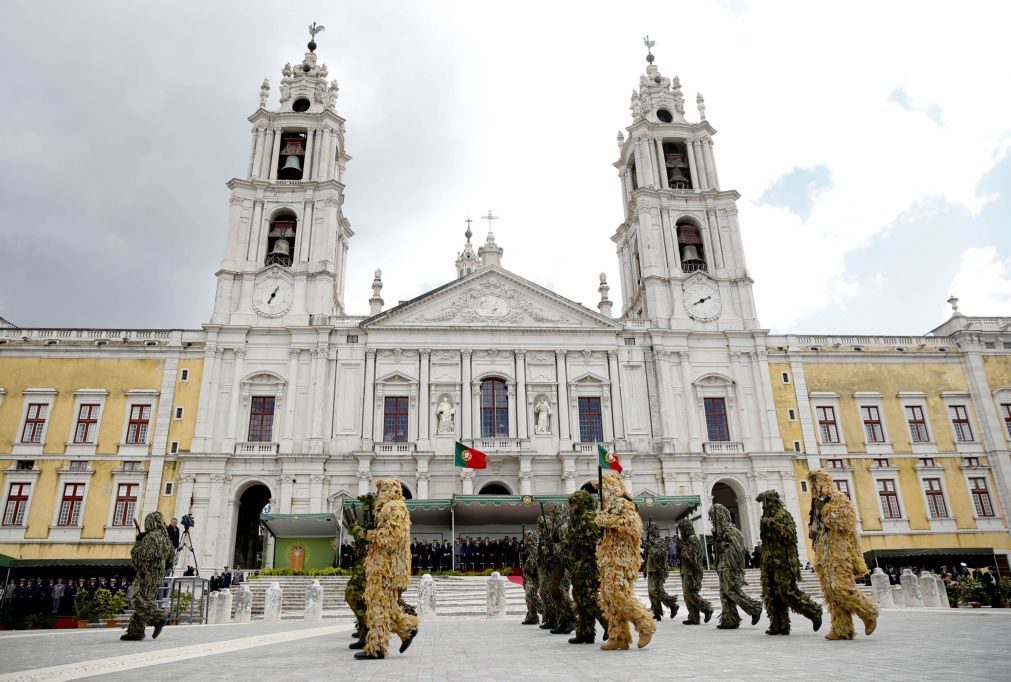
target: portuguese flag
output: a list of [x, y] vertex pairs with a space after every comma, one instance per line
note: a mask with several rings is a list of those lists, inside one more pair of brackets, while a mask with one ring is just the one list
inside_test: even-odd
[[608, 453], [606, 448], [602, 445], [598, 444], [597, 447], [598, 451], [599, 465], [602, 469], [609, 470], [613, 470], [619, 472], [623, 471], [617, 456], [612, 453]]
[[480, 451], [466, 446], [459, 442], [455, 443], [455, 466], [474, 469], [484, 469], [487, 465], [487, 455]]

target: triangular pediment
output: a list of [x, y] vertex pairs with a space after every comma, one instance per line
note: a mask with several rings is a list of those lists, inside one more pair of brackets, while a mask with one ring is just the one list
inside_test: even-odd
[[361, 327], [374, 329], [397, 328], [449, 328], [566, 329], [589, 331], [613, 331], [622, 329], [619, 323], [497, 266], [490, 266], [456, 280], [364, 321]]

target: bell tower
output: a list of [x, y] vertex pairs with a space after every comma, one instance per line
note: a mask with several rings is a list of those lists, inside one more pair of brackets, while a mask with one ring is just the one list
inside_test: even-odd
[[212, 324], [255, 326], [303, 326], [326, 323], [327, 316], [343, 313], [346, 257], [353, 232], [342, 210], [344, 199], [344, 175], [350, 157], [345, 150], [345, 121], [336, 112], [338, 89], [336, 79], [327, 83], [328, 67], [317, 60], [315, 36], [324, 29], [314, 23], [310, 28], [311, 39], [301, 63], [283, 66], [276, 106], [269, 103], [271, 86], [265, 78], [259, 90], [259, 108], [247, 119], [253, 124], [247, 176], [227, 182], [231, 194], [225, 250], [218, 272]]
[[737, 191], [720, 189], [712, 138], [717, 133], [707, 119], [704, 98], [697, 94], [698, 119], [688, 121], [680, 78], [662, 76], [651, 51], [654, 42], [645, 37], [647, 67], [631, 97], [632, 124], [618, 134], [619, 159], [615, 163], [621, 183], [624, 220], [612, 237], [617, 247], [622, 288], [622, 316], [650, 321], [653, 327], [690, 330], [747, 330], [759, 328], [752, 292], [752, 282], [746, 268], [738, 222]]

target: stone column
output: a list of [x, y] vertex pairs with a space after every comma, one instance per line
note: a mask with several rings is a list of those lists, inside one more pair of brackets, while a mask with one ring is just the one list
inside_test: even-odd
[[323, 408], [325, 401], [325, 393], [328, 385], [327, 376], [327, 358], [329, 349], [327, 343], [319, 343], [314, 354], [314, 376], [311, 382], [315, 395], [313, 406], [310, 416], [312, 421], [311, 430], [311, 437], [317, 440], [322, 437]]
[[665, 439], [671, 437], [674, 432], [671, 422], [671, 416], [670, 402], [672, 398], [672, 393], [668, 385], [668, 366], [669, 351], [657, 350], [654, 354], [659, 402], [660, 422], [660, 436]]
[[471, 383], [471, 367], [472, 349], [463, 349], [461, 352], [462, 383], [461, 388], [459, 406], [459, 415], [461, 426], [461, 438], [465, 440], [473, 437], [471, 410], [472, 412]]
[[703, 156], [705, 161], [706, 171], [706, 177], [708, 185], [711, 189], [718, 189], [718, 185], [715, 176], [715, 170], [711, 153], [711, 145], [712, 143], [710, 138], [704, 138], [701, 142]]
[[321, 142], [322, 147], [320, 157], [320, 165], [318, 179], [322, 181], [328, 180], [332, 178], [331, 169], [333, 163], [332, 152], [333, 132], [329, 127], [324, 127]]
[[719, 181], [717, 169], [715, 162], [714, 151], [714, 141], [710, 138], [706, 138], [705, 143], [707, 143], [705, 148], [707, 152], [707, 167], [711, 170], [712, 178], [712, 185], [715, 189], [719, 189]]
[[231, 389], [229, 404], [228, 427], [226, 435], [226, 442], [221, 449], [229, 453], [234, 452], [234, 447], [238, 437], [237, 432], [240, 407], [240, 396], [244, 359], [246, 352], [245, 346], [234, 349], [234, 358]]
[[530, 470], [530, 457], [523, 457], [520, 462], [519, 482], [520, 490], [520, 495], [532, 495], [532, 474]]
[[262, 160], [264, 152], [265, 136], [265, 130], [262, 124], [258, 124], [256, 128], [256, 134], [255, 149], [251, 166], [251, 176], [258, 179], [261, 175]]
[[682, 351], [678, 353], [680, 361], [682, 377], [682, 383], [685, 397], [684, 402], [685, 417], [688, 428], [689, 445], [688, 452], [701, 452], [701, 441], [697, 416], [694, 405], [694, 393], [692, 383], [692, 371], [690, 363], [690, 352]]
[[247, 173], [247, 177], [251, 177], [253, 174], [254, 165], [258, 139], [258, 130], [255, 126], [251, 128], [251, 143], [248, 168]]
[[568, 392], [567, 363], [566, 359], [567, 351], [562, 349], [555, 350], [556, 358], [556, 373], [558, 397], [557, 416], [559, 438], [562, 442], [559, 449], [566, 450], [571, 449], [571, 444], [569, 410]]
[[312, 226], [314, 219], [314, 215], [315, 201], [310, 199], [305, 201], [303, 205], [302, 218], [296, 234], [296, 245], [293, 245], [293, 257], [295, 261], [307, 262], [310, 261], [312, 255], [310, 237], [313, 233]]
[[313, 180], [312, 165], [314, 161], [313, 148], [315, 141], [316, 129], [308, 129], [306, 135], [306, 152], [303, 160], [304, 164], [303, 171], [303, 180]]
[[367, 347], [366, 354], [365, 381], [363, 407], [362, 438], [362, 450], [369, 450], [373, 449], [373, 431], [375, 396], [375, 369], [376, 349]]
[[705, 190], [709, 189], [706, 167], [702, 149], [702, 142], [697, 139], [692, 141], [692, 153], [694, 154], [697, 171], [700, 183], [700, 189]]
[[281, 129], [273, 129], [273, 143], [269, 167], [268, 179], [272, 180], [277, 178], [281, 139]]
[[418, 499], [430, 499], [429, 484], [431, 474], [427, 471], [421, 471], [419, 470], [416, 475], [417, 491], [417, 495]]
[[666, 169], [665, 157], [663, 150], [663, 143], [661, 138], [656, 138], [655, 141], [657, 156], [657, 167], [660, 183], [660, 187], [667, 190], [669, 187]]
[[301, 348], [289, 348], [289, 363], [287, 384], [285, 398], [285, 414], [282, 427], [281, 452], [289, 453], [293, 452], [293, 431], [295, 416], [295, 405], [298, 393], [297, 389], [299, 361]]
[[648, 187], [650, 183], [647, 182], [646, 170], [646, 165], [648, 162], [648, 156], [644, 157], [641, 142], [641, 138], [635, 138], [633, 145], [633, 154], [635, 158], [635, 165], [636, 183], [639, 188]]
[[685, 144], [692, 188], [696, 190], [700, 189], [700, 185], [699, 174], [697, 168], [693, 151], [693, 144], [691, 140], [686, 140]]
[[253, 199], [253, 208], [250, 221], [249, 236], [245, 258], [248, 261], [256, 261], [259, 248], [260, 225], [262, 220], [263, 202], [261, 199]]
[[265, 139], [263, 149], [263, 155], [261, 159], [261, 164], [259, 172], [259, 176], [264, 179], [270, 179], [269, 173], [272, 163], [271, 152], [274, 146], [274, 141], [276, 137], [274, 129], [268, 129], [264, 131]]
[[623, 405], [620, 388], [620, 373], [618, 361], [618, 350], [609, 350], [608, 353], [611, 403], [614, 439], [623, 439], [625, 436], [625, 431]]
[[324, 509], [324, 477], [322, 473], [310, 474], [310, 493], [309, 495], [310, 513], [323, 513], [327, 510]]
[[516, 385], [516, 395], [517, 437], [523, 439], [530, 437], [528, 429], [528, 411], [526, 385], [525, 350], [519, 349], [514, 352], [515, 360], [517, 382]]
[[430, 446], [430, 421], [432, 410], [430, 398], [430, 358], [431, 350], [423, 347], [419, 352], [419, 358], [420, 392], [418, 400], [418, 450], [428, 450]]

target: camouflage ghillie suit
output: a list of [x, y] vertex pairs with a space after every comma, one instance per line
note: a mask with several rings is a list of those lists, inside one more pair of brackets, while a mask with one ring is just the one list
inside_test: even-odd
[[595, 500], [587, 491], [579, 490], [569, 496], [571, 521], [567, 536], [567, 544], [568, 554], [567, 563], [572, 584], [572, 592], [575, 608], [576, 636], [568, 641], [573, 644], [594, 642], [596, 622], [600, 621], [606, 633], [607, 624], [602, 615], [599, 603], [599, 577], [596, 558], [596, 549], [601, 533], [596, 521]]
[[349, 646], [353, 649], [360, 649], [364, 647], [367, 630], [365, 623], [365, 613], [366, 609], [364, 595], [366, 574], [365, 569], [365, 560], [369, 544], [367, 534], [374, 526], [374, 519], [373, 510], [375, 497], [371, 494], [366, 494], [358, 498], [362, 505], [363, 520], [360, 524], [356, 516], [352, 522], [348, 531], [354, 539], [352, 573], [345, 589], [345, 599], [355, 616], [355, 625], [354, 636], [358, 641]]
[[542, 515], [538, 521], [539, 537], [540, 541], [537, 550], [539, 600], [541, 607], [542, 622], [539, 629], [554, 629], [557, 625], [558, 617], [557, 608], [550, 596], [550, 577], [551, 567], [554, 562], [552, 547], [552, 517]]
[[548, 580], [549, 596], [555, 608], [556, 626], [549, 631], [553, 634], [570, 634], [575, 627], [575, 618], [574, 605], [570, 595], [570, 577], [568, 571], [568, 551], [567, 546], [568, 524], [568, 509], [556, 504], [552, 509], [551, 538], [551, 562], [549, 567]]
[[679, 608], [676, 595], [669, 595], [664, 586], [669, 574], [668, 546], [661, 536], [658, 524], [651, 521], [647, 526], [646, 549], [646, 568], [649, 601], [654, 618], [658, 621], [662, 619], [664, 605], [670, 610], [671, 618], [675, 616]]
[[410, 540], [410, 518], [399, 481], [392, 479], [380, 479], [377, 483], [377, 492], [375, 502], [375, 528], [367, 532], [369, 546], [365, 561], [366, 577], [365, 590], [367, 635], [364, 651], [357, 653], [355, 658], [384, 658], [387, 653], [389, 635], [396, 633], [401, 640], [400, 652], [404, 652], [417, 634], [418, 618], [405, 612], [398, 603], [402, 589], [409, 586], [411, 573]]
[[852, 616], [854, 612], [865, 624], [865, 634], [870, 635], [876, 627], [878, 607], [855, 587], [855, 578], [865, 575], [868, 570], [860, 550], [856, 530], [856, 513], [848, 497], [835, 489], [830, 476], [824, 469], [816, 469], [808, 474], [812, 497], [809, 525], [809, 536], [813, 544], [815, 556], [815, 567], [824, 595], [825, 602], [831, 615], [832, 626], [826, 640], [852, 639], [854, 635]]
[[678, 526], [679, 535], [677, 540], [680, 572], [682, 585], [682, 593], [688, 612], [688, 618], [682, 623], [689, 625], [700, 624], [699, 617], [701, 611], [705, 616], [705, 622], [708, 623], [713, 613], [711, 603], [700, 596], [700, 590], [703, 582], [704, 560], [703, 548], [690, 519], [684, 518], [679, 521]]
[[752, 617], [752, 626], [758, 622], [762, 609], [761, 603], [745, 594], [743, 589], [746, 584], [744, 571], [745, 563], [744, 556], [746, 551], [742, 534], [733, 524], [729, 512], [725, 506], [714, 502], [709, 512], [717, 558], [717, 572], [719, 577], [721, 609], [719, 629], [737, 629], [741, 621], [737, 608], [738, 606]]
[[120, 639], [127, 640], [142, 640], [145, 636], [145, 626], [150, 625], [156, 626], [152, 637], [156, 639], [167, 620], [168, 612], [158, 607], [156, 601], [157, 591], [172, 563], [175, 557], [174, 547], [168, 535], [162, 515], [158, 512], [152, 512], [145, 517], [144, 525], [145, 531], [139, 535], [131, 552], [131, 562], [136, 572], [130, 604], [134, 610], [126, 632]]
[[763, 507], [760, 529], [762, 545], [761, 575], [763, 600], [771, 625], [765, 634], [774, 635], [788, 635], [790, 631], [789, 608], [812, 621], [815, 632], [820, 628], [822, 619], [822, 608], [798, 587], [797, 583], [801, 576], [801, 566], [799, 561], [796, 526], [793, 517], [783, 504], [777, 492], [770, 490], [760, 494], [756, 499]]
[[616, 472], [608, 471], [603, 474], [603, 486], [604, 508], [597, 515], [597, 523], [603, 530], [596, 552], [601, 582], [600, 602], [603, 615], [608, 623], [608, 641], [601, 645], [602, 650], [628, 649], [631, 642], [630, 622], [639, 634], [637, 646], [641, 648], [648, 644], [656, 628], [656, 623], [635, 595], [634, 589], [639, 571], [642, 522], [633, 502], [628, 497], [622, 480]]
[[522, 624], [539, 624], [539, 614], [542, 610], [539, 593], [540, 586], [538, 561], [539, 533], [535, 530], [529, 530], [525, 532], [521, 562], [524, 589], [526, 598], [527, 612]]

